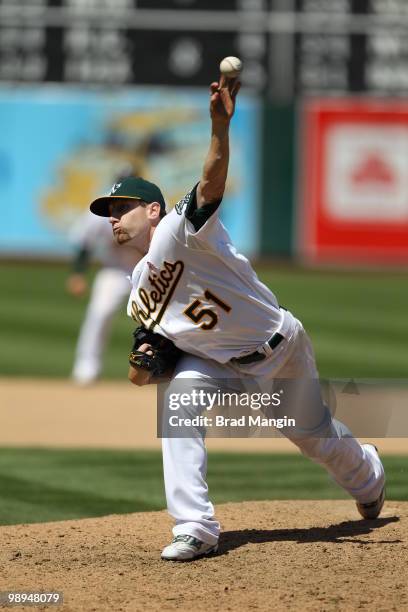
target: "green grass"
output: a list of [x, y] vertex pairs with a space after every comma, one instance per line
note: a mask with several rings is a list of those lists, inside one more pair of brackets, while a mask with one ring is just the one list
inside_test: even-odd
[[[259, 268], [260, 278], [273, 289], [282, 305], [286, 306], [301, 320], [312, 337], [321, 376], [338, 378], [349, 377], [408, 378], [408, 326], [407, 322], [408, 286], [405, 275], [397, 272], [377, 271], [358, 272], [302, 270], [295, 267], [271, 266]], [[3, 375], [57, 377], [68, 377], [71, 368], [78, 330], [85, 310], [86, 300], [76, 300], [65, 294], [64, 285], [70, 269], [66, 266], [3, 263], [0, 267], [0, 278], [2, 293], [0, 304], [0, 371]], [[114, 320], [112, 338], [105, 356], [104, 378], [125, 378], [133, 324], [123, 309]]]
[[[0, 371], [2, 375], [20, 376], [65, 377], [69, 376], [73, 361], [76, 341], [80, 325], [86, 309], [87, 298], [76, 299], [65, 293], [65, 283], [70, 271], [68, 266], [3, 264], [0, 268], [0, 279], [2, 286], [2, 298], [0, 302], [0, 335], [2, 339], [0, 347]], [[111, 341], [105, 355], [104, 376], [108, 378], [126, 378], [128, 369], [127, 358], [131, 345], [131, 334], [135, 324], [127, 317], [124, 304], [122, 311], [118, 312], [113, 320]]]
[[277, 270], [261, 268], [258, 272], [260, 277], [276, 294], [280, 303], [290, 309], [302, 322], [312, 339], [321, 377], [343, 377], [408, 378], [408, 327], [406, 314], [408, 302], [408, 285], [406, 276], [399, 272], [376, 271], [354, 272], [350, 271], [314, 270], [307, 271], [299, 269]]
[[[72, 450], [0, 448], [0, 525], [58, 520], [161, 509], [165, 507], [163, 487], [161, 453], [154, 451]], [[344, 493], [330, 481], [326, 473], [321, 467], [298, 455], [282, 454], [264, 454], [210, 453], [208, 480], [212, 500], [217, 503], [231, 501], [279, 499], [320, 499], [345, 498]], [[408, 457], [389, 456], [384, 459], [388, 479], [387, 498], [397, 500], [408, 500], [407, 474], [408, 470]]]

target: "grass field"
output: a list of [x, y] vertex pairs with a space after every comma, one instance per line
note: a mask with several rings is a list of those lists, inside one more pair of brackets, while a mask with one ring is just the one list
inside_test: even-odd
[[[73, 450], [21, 449], [1, 448], [0, 453], [0, 487], [2, 501], [0, 505], [0, 525], [58, 520], [161, 509], [165, 507], [162, 477], [161, 453], [154, 451]], [[231, 501], [287, 499], [319, 499], [346, 498], [345, 494], [331, 482], [323, 469], [299, 455], [242, 454], [234, 453], [210, 453], [208, 481], [211, 497], [216, 503]], [[391, 456], [384, 459], [388, 482], [387, 498], [398, 500], [408, 500], [408, 491], [406, 484], [408, 466], [407, 457]]]
[[[408, 284], [404, 275], [397, 272], [306, 271], [298, 268], [284, 268], [272, 265], [258, 269], [261, 279], [273, 289], [281, 304], [289, 308], [304, 324], [313, 339], [321, 377], [347, 377], [406, 378], [408, 374], [408, 328], [406, 317], [408, 298]], [[70, 269], [66, 266], [3, 263], [0, 267], [2, 294], [0, 305], [0, 371], [2, 375], [58, 377], [66, 377], [70, 372], [78, 330], [86, 305], [86, 299], [78, 301], [64, 293], [64, 285]], [[114, 320], [112, 338], [105, 359], [104, 378], [125, 378], [127, 370], [127, 357], [133, 325], [122, 310]]]

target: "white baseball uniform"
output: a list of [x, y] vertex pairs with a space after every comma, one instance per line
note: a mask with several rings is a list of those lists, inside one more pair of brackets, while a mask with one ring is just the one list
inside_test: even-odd
[[[248, 260], [236, 251], [226, 230], [218, 216], [218, 204], [209, 204], [197, 209], [195, 186], [160, 222], [155, 231], [147, 254], [136, 266], [132, 275], [132, 289], [128, 304], [128, 314], [174, 342], [185, 353], [178, 364], [173, 380], [192, 379], [208, 381], [238, 377], [266, 381], [277, 378], [298, 379], [317, 379], [318, 375], [311, 343], [301, 323], [289, 312], [279, 307], [276, 297], [257, 277]], [[175, 520], [174, 535], [188, 534], [210, 544], [215, 544], [221, 527], [214, 517], [214, 509], [209, 499], [206, 481], [206, 451], [203, 439], [198, 435], [194, 437], [165, 437], [162, 441], [165, 484], [168, 509]], [[300, 448], [304, 455], [321, 464], [344, 489], [360, 502], [372, 501], [379, 495], [384, 483], [384, 470], [376, 454], [361, 445], [341, 423], [333, 419], [315, 428], [310, 436], [299, 436], [288, 429], [281, 431]], [[250, 355], [255, 351], [265, 354], [264, 360], [245, 364], [230, 360]], [[276, 331], [284, 338], [273, 350], [267, 342]], [[184, 408], [184, 414], [190, 416], [200, 411], [190, 405]], [[301, 396], [297, 410], [302, 411]]]
[[113, 239], [111, 226], [107, 218], [94, 215], [88, 211], [80, 217], [71, 231], [70, 237], [72, 242], [78, 247], [94, 252], [102, 267], [96, 274], [85, 316], [80, 331], [77, 344], [72, 376], [75, 381], [82, 384], [86, 384], [95, 380], [101, 372], [103, 351], [107, 341], [113, 316], [120, 307], [129, 293], [129, 277], [136, 263], [140, 258], [139, 252], [130, 246], [118, 246]]

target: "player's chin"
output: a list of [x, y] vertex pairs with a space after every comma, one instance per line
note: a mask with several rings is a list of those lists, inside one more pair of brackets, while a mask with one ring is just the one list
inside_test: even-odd
[[123, 232], [118, 232], [114, 233], [114, 239], [118, 245], [124, 244], [130, 240], [131, 240], [131, 237], [127, 234]]

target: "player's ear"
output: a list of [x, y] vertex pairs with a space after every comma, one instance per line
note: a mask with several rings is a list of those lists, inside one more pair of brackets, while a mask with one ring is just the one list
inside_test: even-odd
[[147, 218], [153, 221], [156, 220], [160, 218], [160, 214], [161, 208], [159, 203], [157, 202], [150, 202], [146, 208], [147, 210]]

